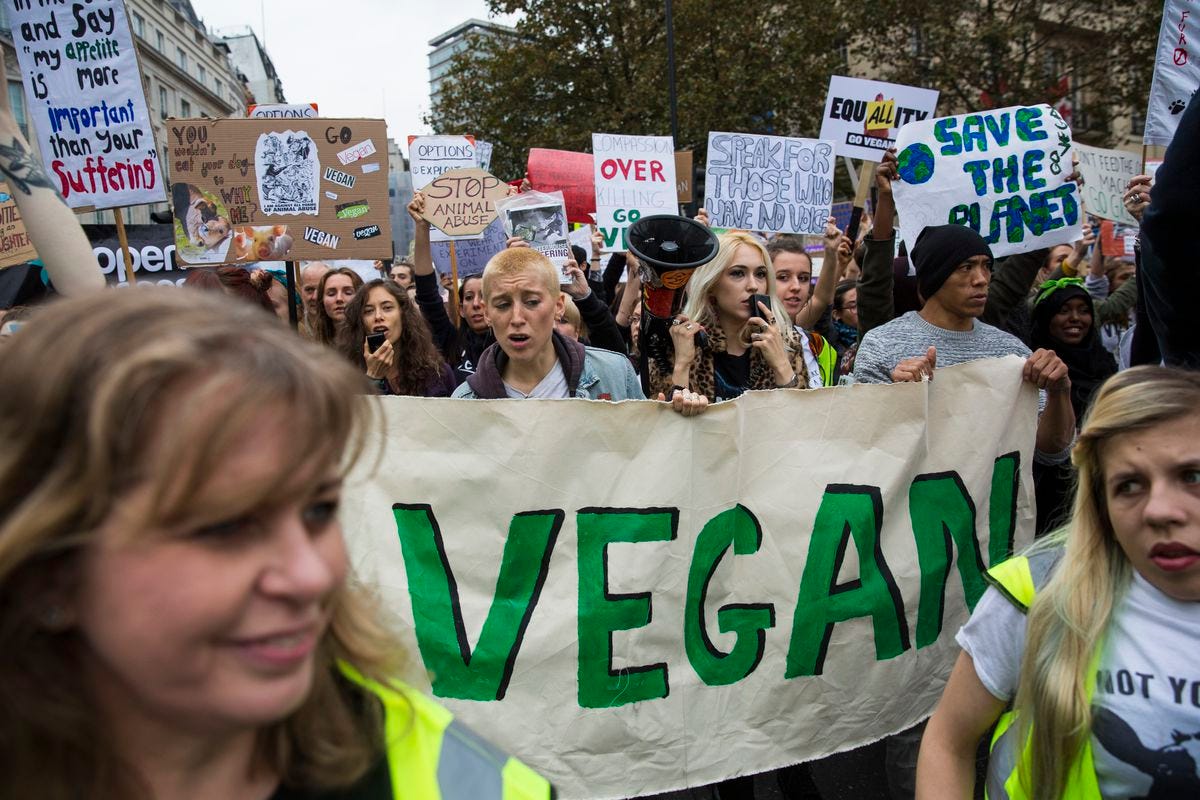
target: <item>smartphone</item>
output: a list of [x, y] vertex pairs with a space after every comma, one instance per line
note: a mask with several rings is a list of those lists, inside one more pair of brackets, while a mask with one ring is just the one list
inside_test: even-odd
[[[769, 320], [771, 315], [770, 311], [772, 308], [770, 296], [763, 294], [754, 294], [752, 297], [752, 303], [751, 316]], [[765, 312], [758, 306], [760, 302], [769, 310]]]
[[379, 333], [372, 333], [367, 335], [366, 340], [369, 351], [373, 353], [383, 344], [386, 339], [386, 333], [381, 332]]

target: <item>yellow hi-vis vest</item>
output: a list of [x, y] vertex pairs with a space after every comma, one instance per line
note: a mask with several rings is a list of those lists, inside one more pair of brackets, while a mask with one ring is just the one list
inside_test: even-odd
[[420, 692], [399, 682], [384, 685], [366, 678], [348, 664], [340, 663], [340, 668], [346, 677], [378, 698], [384, 707], [384, 740], [393, 800], [550, 800], [554, 795], [550, 784], [526, 765], [504, 753], [454, 719], [452, 713]]
[[825, 338], [813, 331], [807, 331], [801, 334], [808, 335], [810, 346], [817, 361], [822, 382], [822, 386], [827, 387], [836, 385], [838, 354]]
[[[992, 739], [985, 790], [986, 800], [1027, 800], [1030, 796], [1022, 784], [1022, 770], [1025, 774], [1025, 784], [1029, 784], [1031, 746], [1028, 740], [1022, 745], [1017, 741], [1018, 729], [1014, 710], [1000, 716]], [[1023, 613], [1027, 612], [1040, 588], [1044, 586], [1062, 553], [1058, 550], [1040, 552], [1028, 557], [1016, 556], [988, 570], [984, 577]], [[1095, 772], [1091, 742], [1088, 735], [1080, 752], [1068, 770], [1061, 797], [1065, 800], [1098, 800], [1101, 796]], [[1094, 693], [1100, 648], [1098, 645], [1087, 673], [1086, 694], [1090, 704]]]

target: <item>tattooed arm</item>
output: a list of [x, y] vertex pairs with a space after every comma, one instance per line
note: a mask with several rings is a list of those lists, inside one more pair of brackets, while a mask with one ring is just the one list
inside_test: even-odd
[[6, 95], [0, 92], [0, 175], [7, 183], [20, 212], [24, 224], [57, 292], [63, 295], [72, 296], [103, 288], [105, 283], [90, 244], [75, 215], [61, 198], [40, 162], [24, 139], [9, 108]]

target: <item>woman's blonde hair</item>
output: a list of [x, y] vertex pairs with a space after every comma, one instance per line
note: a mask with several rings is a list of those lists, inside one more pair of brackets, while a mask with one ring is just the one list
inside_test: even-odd
[[[775, 273], [771, 258], [765, 245], [755, 236], [742, 232], [731, 232], [718, 236], [719, 248], [717, 257], [694, 271], [687, 284], [687, 299], [683, 312], [689, 319], [707, 327], [715, 326], [718, 322], [717, 310], [710, 299], [713, 286], [728, 267], [732, 265], [735, 253], [741, 245], [750, 246], [758, 252], [767, 268], [767, 289], [764, 293], [770, 296], [772, 316], [780, 323], [779, 327], [785, 343], [792, 353], [800, 346], [797, 335], [785, 308], [777, 295]], [[761, 316], [761, 309], [754, 308], [752, 316]]]
[[1071, 457], [1077, 471], [1077, 486], [1071, 521], [1037, 547], [1064, 547], [1059, 565], [1045, 587], [1040, 590], [1028, 613], [1026, 641], [1015, 704], [1019, 727], [1019, 741], [1030, 739], [1031, 763], [1020, 771], [1028, 797], [1041, 800], [1061, 797], [1069, 769], [1091, 733], [1091, 716], [1087, 685], [1096, 648], [1101, 645], [1114, 609], [1128, 587], [1132, 570], [1115, 537], [1107, 510], [1104, 468], [1105, 447], [1116, 435], [1137, 431], [1200, 412], [1200, 372], [1144, 365], [1117, 374], [1101, 386], [1086, 416]]
[[[110, 745], [83, 680], [79, 662], [87, 646], [78, 632], [50, 627], [45, 609], [57, 600], [69, 600], [78, 582], [81, 558], [117, 502], [135, 487], [151, 486], [153, 526], [168, 525], [198, 512], [193, 489], [217, 471], [267, 414], [278, 418], [289, 431], [277, 474], [248, 486], [216, 513], [233, 516], [294, 491], [306, 465], [350, 464], [363, 447], [366, 381], [332, 351], [304, 341], [253, 306], [219, 295], [148, 288], [105, 292], [54, 304], [16, 334], [0, 360], [0, 592], [0, 709], [0, 768], [7, 795], [48, 798], [144, 796], [145, 788]], [[331, 623], [318, 649], [313, 689], [300, 709], [259, 733], [258, 754], [285, 784], [314, 788], [347, 786], [365, 772], [380, 752], [380, 711], [359, 699], [337, 675], [335, 660], [346, 660], [368, 676], [382, 681], [398, 674], [401, 649], [390, 635], [370, 594], [350, 583], [330, 597]]]

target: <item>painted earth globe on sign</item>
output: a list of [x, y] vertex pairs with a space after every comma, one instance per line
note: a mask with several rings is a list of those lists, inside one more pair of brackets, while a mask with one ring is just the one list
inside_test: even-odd
[[898, 170], [900, 178], [908, 184], [922, 184], [926, 182], [933, 176], [935, 163], [934, 156], [931, 150], [927, 145], [920, 143], [913, 143], [898, 154]]

